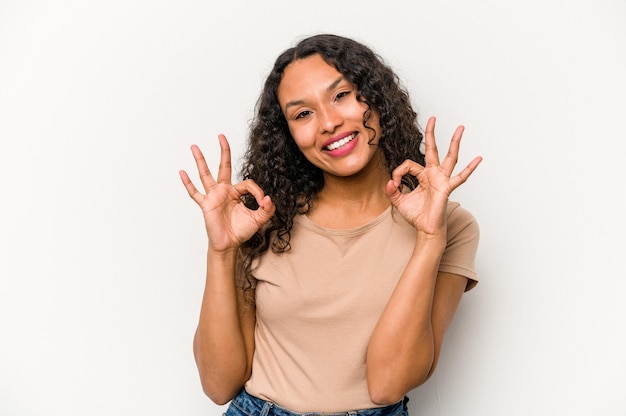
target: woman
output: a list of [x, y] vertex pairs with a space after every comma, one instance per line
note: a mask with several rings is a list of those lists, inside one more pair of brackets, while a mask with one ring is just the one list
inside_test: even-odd
[[406, 92], [401, 88], [396, 75], [368, 47], [347, 38], [331, 35], [318, 35], [305, 39], [279, 56], [260, 96], [243, 167], [243, 181], [232, 185], [230, 148], [225, 137], [220, 134], [221, 159], [217, 177], [212, 175], [198, 146], [191, 146], [205, 193], [199, 192], [183, 170], [180, 176], [190, 196], [202, 208], [208, 237], [207, 275], [198, 328], [194, 340], [194, 353], [205, 393], [218, 405], [232, 401], [226, 415], [287, 415], [312, 412], [378, 415], [407, 415], [405, 394], [428, 379], [435, 369], [444, 336], [464, 292], [475, 284], [474, 260], [479, 232], [472, 215], [447, 199], [452, 191], [467, 180], [482, 159], [477, 156], [459, 173], [454, 175], [463, 127], [456, 128], [446, 156], [440, 164], [434, 136], [435, 118], [429, 119], [423, 136]]

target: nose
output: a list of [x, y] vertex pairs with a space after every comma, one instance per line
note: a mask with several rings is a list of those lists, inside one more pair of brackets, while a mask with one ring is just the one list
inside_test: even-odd
[[339, 111], [331, 105], [327, 105], [318, 109], [318, 119], [320, 127], [320, 132], [334, 132], [338, 126], [342, 125], [343, 119]]

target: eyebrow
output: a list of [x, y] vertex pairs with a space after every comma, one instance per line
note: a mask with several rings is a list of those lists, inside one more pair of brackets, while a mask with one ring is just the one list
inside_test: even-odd
[[[326, 89], [327, 92], [329, 92], [335, 88], [345, 79], [342, 74], [341, 76], [331, 83]], [[295, 100], [286, 103], [284, 111], [286, 112], [290, 107], [304, 104], [304, 100]]]

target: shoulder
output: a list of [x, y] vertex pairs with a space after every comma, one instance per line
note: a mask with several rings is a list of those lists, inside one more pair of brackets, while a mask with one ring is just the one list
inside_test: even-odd
[[475, 262], [479, 240], [479, 229], [478, 224], [474, 216], [457, 202], [448, 202], [447, 233], [447, 244], [440, 263], [440, 271], [459, 275], [469, 278], [466, 290], [473, 288], [478, 281]]
[[479, 227], [475, 218], [471, 212], [461, 206], [460, 203], [453, 201], [449, 201], [447, 209], [447, 218], [448, 242], [460, 233], [461, 233], [469, 237], [479, 238]]

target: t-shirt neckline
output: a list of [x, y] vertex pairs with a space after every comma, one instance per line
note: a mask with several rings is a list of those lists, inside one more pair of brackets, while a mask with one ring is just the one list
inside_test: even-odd
[[343, 236], [349, 236], [361, 234], [381, 223], [390, 216], [393, 206], [389, 205], [383, 212], [373, 219], [362, 225], [353, 228], [341, 229], [328, 228], [320, 225], [311, 220], [307, 215], [299, 215], [295, 217], [295, 221], [299, 223], [305, 227], [326, 235]]

